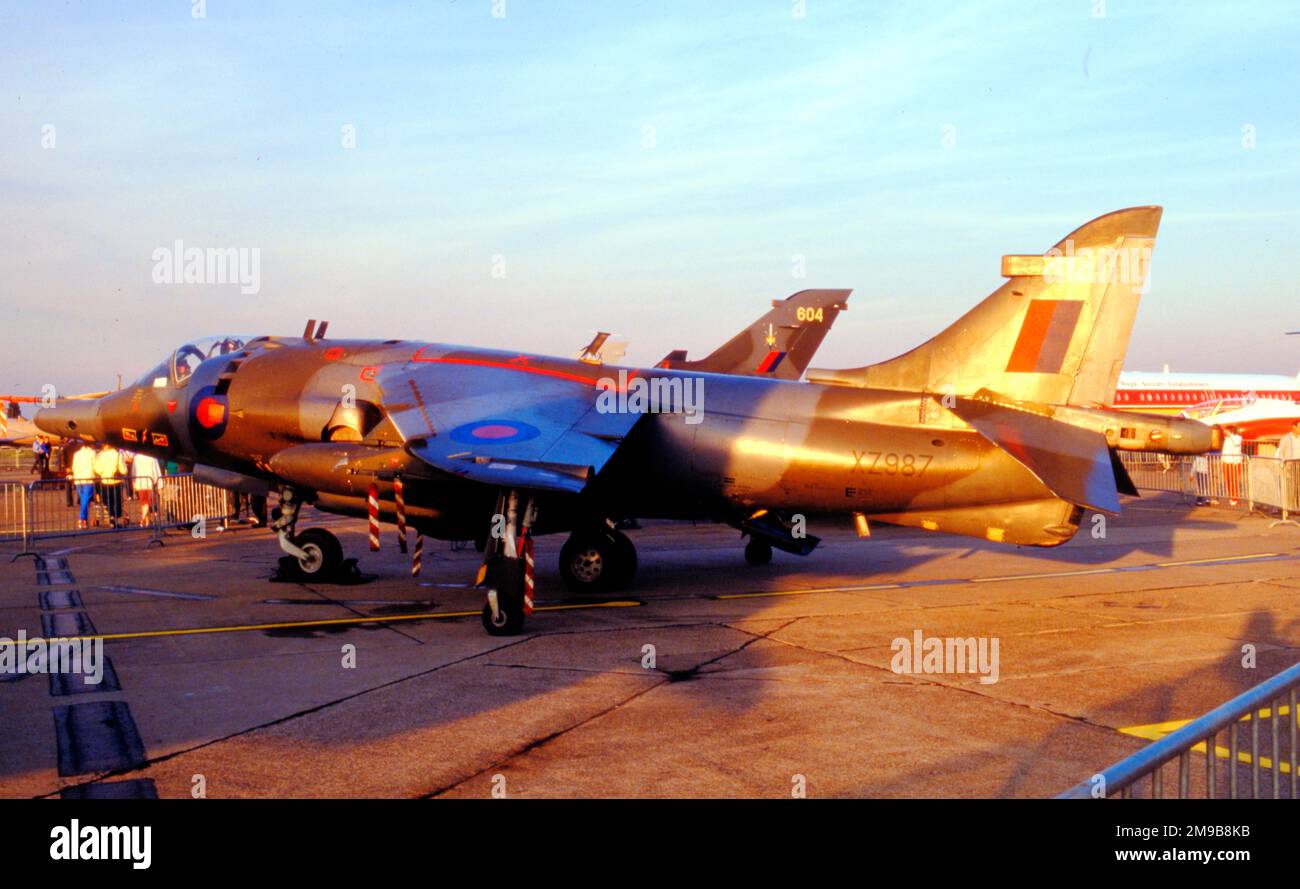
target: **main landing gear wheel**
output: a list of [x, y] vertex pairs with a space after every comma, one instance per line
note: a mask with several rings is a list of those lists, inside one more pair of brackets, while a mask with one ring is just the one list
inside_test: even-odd
[[308, 579], [328, 577], [339, 571], [343, 561], [343, 552], [340, 542], [332, 533], [322, 528], [310, 528], [293, 538], [293, 544], [306, 553], [306, 558], [299, 557], [296, 560], [299, 571]]
[[481, 614], [482, 625], [491, 636], [510, 636], [522, 633], [527, 616], [534, 608], [534, 566], [531, 530], [536, 517], [536, 506], [533, 497], [522, 498], [516, 488], [501, 491], [498, 497], [496, 517], [505, 517], [504, 533], [486, 540], [486, 555], [476, 583], [486, 594], [487, 602]]
[[752, 537], [745, 546], [744, 555], [746, 560], [750, 565], [759, 566], [767, 564], [771, 561], [773, 553], [773, 547], [764, 541]]
[[575, 593], [586, 595], [607, 593], [628, 586], [637, 568], [635, 545], [624, 535], [615, 531], [575, 531], [562, 547], [559, 562], [560, 573], [565, 584]]
[[496, 616], [494, 617], [491, 605], [485, 605], [481, 615], [483, 627], [491, 636], [510, 636], [517, 635], [522, 632], [525, 621], [525, 616], [521, 608], [515, 605], [507, 606], [499, 603]]

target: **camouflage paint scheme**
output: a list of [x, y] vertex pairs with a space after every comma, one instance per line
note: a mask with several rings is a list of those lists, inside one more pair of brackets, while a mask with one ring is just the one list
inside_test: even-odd
[[[1007, 282], [941, 335], [897, 359], [861, 369], [809, 372], [809, 382], [666, 368], [621, 368], [568, 359], [403, 340], [375, 341], [263, 336], [206, 358], [185, 379], [158, 377], [94, 401], [42, 410], [36, 422], [47, 431], [99, 440], [224, 472], [228, 485], [252, 490], [288, 486], [323, 510], [362, 516], [368, 486], [377, 480], [386, 517], [392, 514], [392, 477], [402, 474], [410, 523], [433, 537], [464, 538], [483, 533], [502, 489], [515, 488], [538, 496], [538, 533], [570, 529], [587, 520], [614, 516], [717, 519], [739, 524], [757, 510], [844, 516], [859, 513], [876, 520], [1017, 544], [1056, 546], [1072, 537], [1086, 507], [1115, 510], [1127, 480], [1113, 464], [1112, 448], [1206, 450], [1211, 440], [1173, 418], [1114, 418], [1102, 407], [1113, 393], [1143, 282], [1051, 283], [1032, 262], [1021, 275], [1014, 266]], [[617, 378], [621, 369], [634, 378], [703, 385], [703, 422], [691, 423], [683, 413], [613, 414], [596, 410], [601, 378]], [[1103, 216], [1074, 232], [1061, 245], [1148, 248], [1154, 240], [1161, 209], [1144, 206]], [[840, 306], [848, 291], [805, 291], [834, 295]]]

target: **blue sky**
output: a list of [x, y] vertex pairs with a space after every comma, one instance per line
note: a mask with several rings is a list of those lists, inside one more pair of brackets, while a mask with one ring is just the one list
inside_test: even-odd
[[[1167, 208], [1129, 355], [1129, 368], [1294, 373], [1300, 369], [1300, 308], [1295, 301], [1300, 220], [1300, 17], [1286, 5], [1105, 2], [1021, 3], [843, 3], [809, 0], [800, 19], [792, 2], [568, 3], [506, 0], [504, 18], [494, 17], [492, 0], [394, 4], [209, 2], [198, 20], [187, 2], [7, 4], [0, 10], [0, 285], [4, 307], [0, 390], [98, 389], [138, 375], [181, 340], [218, 331], [297, 334], [307, 317], [331, 319], [331, 336], [406, 337], [572, 355], [599, 328], [630, 338], [629, 359], [651, 362], [673, 347], [705, 353], [780, 297], [805, 287], [854, 287], [855, 294], [815, 363], [841, 367], [887, 358], [926, 339], [996, 287], [1001, 253], [1042, 251], [1085, 220], [1123, 206], [1158, 202]], [[261, 292], [243, 296], [236, 285], [154, 284], [152, 251], [180, 239], [190, 246], [259, 248]], [[343, 126], [355, 126], [356, 148], [342, 147]]]

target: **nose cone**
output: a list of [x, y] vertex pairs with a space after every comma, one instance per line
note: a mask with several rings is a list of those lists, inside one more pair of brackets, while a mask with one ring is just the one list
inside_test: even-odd
[[99, 416], [99, 400], [86, 400], [84, 401], [64, 401], [53, 407], [40, 409], [34, 419], [35, 425], [42, 430], [51, 434], [69, 438], [89, 437], [97, 441], [104, 440], [103, 425]]

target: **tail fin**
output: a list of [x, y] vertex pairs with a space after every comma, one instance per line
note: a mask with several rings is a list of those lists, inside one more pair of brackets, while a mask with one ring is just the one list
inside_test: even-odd
[[659, 362], [658, 367], [726, 374], [763, 376], [796, 381], [802, 376], [840, 311], [845, 310], [847, 300], [852, 291], [848, 289], [801, 290], [783, 300], [774, 300], [772, 309], [705, 358], [694, 361], [687, 360], [685, 351], [676, 349]]
[[809, 370], [809, 382], [962, 395], [986, 389], [1017, 400], [1085, 406], [1104, 405], [1110, 402], [1122, 367], [1162, 212], [1159, 206], [1145, 206], [1116, 211], [1088, 222], [1042, 255], [1003, 256], [1002, 272], [1009, 280], [942, 333], [906, 354], [876, 365], [840, 370]]

